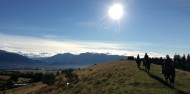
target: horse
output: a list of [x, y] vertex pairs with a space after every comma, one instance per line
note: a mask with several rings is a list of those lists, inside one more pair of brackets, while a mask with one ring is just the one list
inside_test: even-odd
[[145, 70], [149, 73], [150, 67], [150, 59], [145, 60], [143, 62], [143, 66], [145, 66]]
[[[165, 66], [161, 67], [163, 68], [163, 73], [165, 77], [166, 83], [173, 87], [174, 87], [175, 77], [175, 68], [172, 64], [172, 66]], [[169, 79], [169, 84], [168, 82]]]
[[141, 60], [139, 59], [137, 59], [136, 62], [139, 69], [140, 69]]
[[175, 67], [172, 67], [171, 69], [171, 73], [170, 84], [173, 88], [174, 87], [175, 77]]

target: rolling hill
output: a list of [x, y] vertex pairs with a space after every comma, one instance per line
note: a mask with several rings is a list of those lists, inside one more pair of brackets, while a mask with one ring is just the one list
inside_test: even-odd
[[87, 68], [81, 69], [74, 71], [74, 73], [78, 75], [79, 80], [78, 82], [74, 81], [67, 85], [66, 84], [68, 81], [62, 76], [57, 77], [57, 80], [54, 85], [48, 86], [38, 91], [37, 94], [42, 94], [46, 92], [50, 94], [190, 94], [190, 73], [185, 71], [183, 71], [176, 69], [176, 74], [175, 87], [173, 88], [170, 87], [165, 84], [164, 76], [159, 72], [161, 71], [160, 66], [153, 64], [151, 66], [150, 75], [145, 72], [143, 67], [140, 71], [137, 67], [135, 62], [133, 61], [117, 61], [119, 62], [114, 62], [95, 65], [92, 66]]
[[[49, 86], [42, 83], [39, 83], [33, 86], [31, 85], [13, 89], [7, 90], [3, 92], [0, 92], [0, 94], [4, 94], [12, 92], [12, 93], [17, 94], [71, 94], [190, 94], [190, 73], [188, 72], [176, 69], [176, 77], [175, 84], [174, 88], [169, 87], [165, 82], [164, 77], [160, 72], [161, 71], [160, 66], [153, 64], [151, 66], [150, 75], [148, 74], [144, 71], [144, 67], [141, 66], [142, 69], [138, 69], [135, 62], [133, 61], [114, 61], [116, 62], [112, 62], [94, 65], [87, 68], [79, 69], [76, 70], [72, 73], [77, 75], [78, 77], [78, 81], [74, 80], [72, 81], [68, 81], [64, 74], [60, 75], [56, 77], [55, 83]], [[66, 84], [69, 82], [69, 85]], [[27, 92], [28, 93], [24, 93], [22, 92]]]

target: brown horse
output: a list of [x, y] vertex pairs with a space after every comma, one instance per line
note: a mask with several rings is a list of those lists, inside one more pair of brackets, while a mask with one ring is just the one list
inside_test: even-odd
[[150, 59], [147, 59], [143, 61], [143, 66], [145, 66], [145, 69], [147, 73], [151, 73], [149, 72], [150, 68], [150, 63], [151, 65]]
[[[175, 77], [175, 68], [172, 64], [172, 66], [164, 66], [162, 67], [164, 76], [165, 76], [166, 83], [173, 87], [174, 87]], [[168, 82], [169, 79], [169, 84]]]

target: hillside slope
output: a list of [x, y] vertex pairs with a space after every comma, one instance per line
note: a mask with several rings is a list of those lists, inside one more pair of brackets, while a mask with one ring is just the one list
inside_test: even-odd
[[164, 84], [165, 82], [164, 77], [160, 72], [160, 66], [152, 64], [151, 67], [151, 75], [148, 75], [145, 71], [137, 69], [136, 64], [134, 61], [120, 61], [122, 62], [117, 62], [101, 64], [92, 66], [86, 69], [84, 69], [76, 71], [76, 72], [82, 80], [71, 88], [62, 92], [61, 94], [133, 94], [138, 93], [145, 94], [149, 93], [150, 94], [181, 94], [190, 93], [190, 73], [184, 72], [185, 71], [176, 70], [176, 79], [175, 88], [170, 88], [166, 85]]
[[190, 73], [184, 71], [178, 70], [176, 70], [176, 80], [175, 87], [173, 88], [168, 87], [165, 83], [164, 76], [160, 72], [160, 66], [153, 64], [151, 66], [150, 75], [148, 74], [142, 69], [141, 70], [137, 69], [136, 63], [133, 61], [117, 61], [119, 62], [114, 62], [95, 65], [92, 66], [88, 68], [80, 69], [79, 69], [73, 72], [78, 75], [79, 80], [78, 82], [74, 81], [67, 85], [65, 84], [68, 82], [66, 78], [65, 79], [63, 74], [57, 77], [55, 84], [43, 88], [38, 91], [32, 93], [37, 94], [140, 94], [190, 94]]

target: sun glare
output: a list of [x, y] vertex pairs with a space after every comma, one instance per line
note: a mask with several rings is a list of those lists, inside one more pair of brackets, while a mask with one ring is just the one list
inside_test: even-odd
[[119, 20], [123, 15], [123, 9], [122, 5], [118, 4], [115, 4], [111, 6], [108, 11], [110, 17], [115, 20]]

